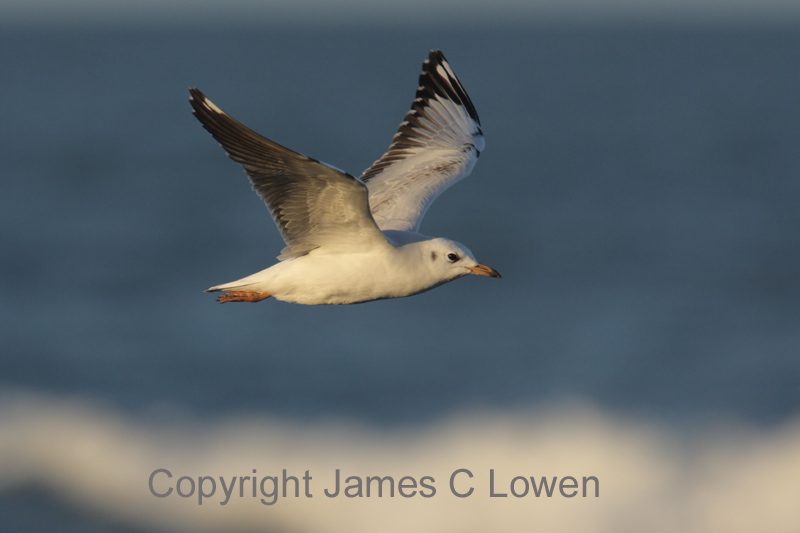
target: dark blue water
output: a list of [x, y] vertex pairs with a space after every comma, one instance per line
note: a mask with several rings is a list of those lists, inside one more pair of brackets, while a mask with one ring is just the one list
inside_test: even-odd
[[[701, 413], [731, 414], [755, 422], [779, 421], [797, 412], [800, 396], [800, 75], [800, 32], [786, 30], [575, 28], [496, 31], [318, 33], [310, 30], [230, 30], [166, 30], [72, 33], [4, 32], [0, 37], [3, 113], [0, 129], [2, 275], [0, 383], [2, 387], [88, 395], [136, 412], [171, 404], [194, 412], [264, 412], [309, 418], [341, 414], [379, 423], [418, 422], [469, 406], [527, 406], [562, 396], [579, 396], [611, 408], [680, 418]], [[191, 116], [186, 88], [197, 85], [225, 111], [278, 142], [357, 174], [383, 153], [412, 98], [421, 61], [433, 47], [443, 48], [480, 112], [488, 146], [472, 176], [440, 198], [423, 223], [423, 232], [457, 239], [505, 277], [501, 280], [470, 277], [413, 298], [346, 307], [307, 307], [268, 301], [255, 305], [218, 305], [202, 290], [271, 265], [283, 243], [244, 175]]]

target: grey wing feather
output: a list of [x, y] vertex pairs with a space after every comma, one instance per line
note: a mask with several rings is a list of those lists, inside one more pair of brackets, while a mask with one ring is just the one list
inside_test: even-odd
[[254, 132], [227, 115], [196, 89], [190, 89], [193, 114], [223, 147], [231, 159], [242, 164], [255, 190], [265, 202], [287, 246], [279, 258], [283, 260], [307, 254], [311, 250], [323, 247], [329, 252], [352, 251], [388, 243], [369, 212], [368, 190], [363, 183], [350, 175], [285, 148]]
[[424, 214], [440, 193], [470, 173], [485, 145], [478, 115], [470, 98], [450, 67], [441, 51], [430, 51], [429, 58], [424, 63], [415, 99], [393, 139], [389, 151], [364, 172], [360, 178], [369, 188], [371, 212], [381, 230], [394, 230], [417, 231]]

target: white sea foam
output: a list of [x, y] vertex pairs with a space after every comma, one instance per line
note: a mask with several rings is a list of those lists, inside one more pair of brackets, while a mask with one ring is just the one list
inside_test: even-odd
[[[18, 392], [5, 395], [0, 410], [0, 489], [34, 486], [43, 488], [68, 504], [133, 526], [166, 531], [300, 531], [467, 532], [541, 530], [600, 532], [625, 531], [672, 532], [790, 532], [800, 523], [796, 484], [800, 476], [800, 420], [771, 430], [727, 426], [688, 432], [617, 416], [586, 405], [573, 404], [524, 412], [467, 412], [422, 428], [385, 430], [342, 422], [304, 423], [252, 416], [222, 420], [179, 417], [128, 416], [91, 401]], [[437, 493], [431, 497], [388, 497], [388, 483], [379, 498], [374, 484], [370, 498], [325, 497], [323, 488], [332, 492], [336, 468], [340, 470], [343, 490], [346, 477], [391, 476], [396, 490], [401, 477], [430, 477]], [[574, 477], [579, 485], [575, 497], [566, 497], [554, 488], [552, 497], [529, 495], [515, 499], [508, 486], [515, 477]], [[298, 479], [298, 497], [294, 496], [294, 481], [289, 481], [287, 498], [280, 494], [270, 506], [259, 489], [253, 498], [251, 476], [260, 481], [273, 475], [280, 486], [284, 470]], [[186, 475], [179, 490], [188, 495], [191, 485], [202, 486], [207, 497], [170, 495], [162, 498], [152, 495], [147, 482], [156, 469], [166, 469], [153, 477], [154, 491], [164, 494]], [[460, 493], [475, 487], [469, 498], [456, 498], [450, 491], [450, 474], [463, 467], [474, 475], [459, 474], [453, 482]], [[489, 496], [490, 470], [494, 470], [495, 492], [509, 494], [504, 498]], [[585, 477], [596, 477], [599, 497], [591, 480], [585, 498], [580, 489]], [[306, 496], [303, 477], [308, 470], [310, 498]], [[522, 494], [523, 480], [516, 481], [515, 491]], [[225, 485], [231, 496], [223, 506]]]

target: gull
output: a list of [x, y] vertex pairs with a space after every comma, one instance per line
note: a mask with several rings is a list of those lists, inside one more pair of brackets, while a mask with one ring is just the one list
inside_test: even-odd
[[452, 240], [425, 236], [418, 232], [421, 219], [440, 193], [470, 173], [485, 145], [476, 109], [440, 50], [434, 49], [424, 63], [415, 99], [385, 154], [357, 178], [341, 170], [288, 149], [252, 131], [223, 112], [196, 88], [190, 89], [193, 114], [235, 162], [243, 166], [255, 190], [264, 201], [286, 244], [275, 265], [239, 280], [211, 287], [205, 292], [224, 291], [218, 302], [256, 302], [268, 298], [307, 305], [352, 304], [418, 294], [469, 274], [500, 278], [498, 271], [478, 263], [468, 248]]

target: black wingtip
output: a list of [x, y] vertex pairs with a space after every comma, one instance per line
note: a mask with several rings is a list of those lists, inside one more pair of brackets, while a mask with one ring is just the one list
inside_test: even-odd
[[429, 52], [428, 61], [434, 64], [438, 64], [442, 62], [447, 62], [442, 51], [438, 49], [434, 49]]
[[450, 66], [442, 51], [437, 49], [429, 52], [428, 59], [423, 62], [423, 68], [419, 78], [419, 86], [416, 97], [425, 101], [436, 94], [449, 99], [460, 105], [464, 106], [471, 118], [480, 126], [480, 120], [477, 112], [468, 94]]
[[193, 113], [196, 117], [199, 110], [207, 99], [203, 93], [195, 87], [191, 87], [193, 88], [189, 88], [190, 96], [189, 101], [193, 109]]
[[196, 118], [198, 115], [198, 107], [201, 102], [205, 99], [204, 95], [196, 88], [189, 88], [190, 95], [189, 102], [192, 107], [192, 113]]

